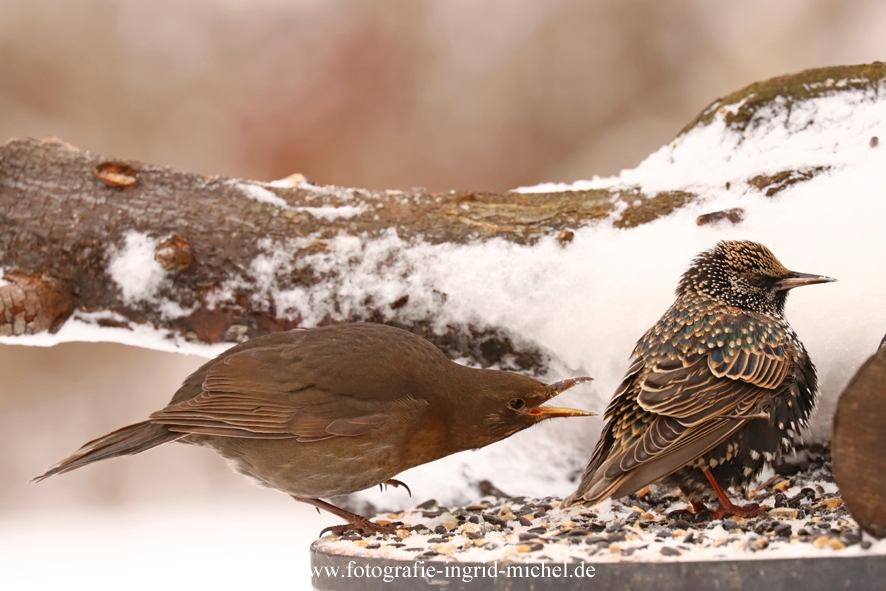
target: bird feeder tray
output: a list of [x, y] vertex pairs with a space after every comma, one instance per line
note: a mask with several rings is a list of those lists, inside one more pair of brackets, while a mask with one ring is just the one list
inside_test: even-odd
[[393, 525], [397, 535], [361, 535], [357, 533], [322, 537], [311, 546], [312, 585], [320, 591], [423, 589], [471, 590], [498, 589], [615, 589], [794, 588], [810, 591], [843, 588], [881, 590], [886, 579], [886, 542], [863, 532], [848, 511], [832, 478], [830, 450], [822, 445], [801, 450], [793, 464], [777, 466], [775, 474], [743, 493], [744, 501], [758, 502], [766, 512], [757, 518], [733, 518], [695, 523], [685, 501], [665, 489], [654, 489], [616, 501], [608, 500], [593, 507], [560, 507], [560, 498], [486, 497], [468, 506], [447, 507], [430, 500], [408, 511], [376, 515], [375, 520]]
[[833, 447], [813, 446], [800, 450], [790, 462], [776, 466], [774, 474], [742, 493], [746, 500], [760, 504], [765, 513], [758, 517], [696, 522], [686, 503], [665, 489], [645, 490], [620, 500], [607, 500], [593, 507], [560, 507], [560, 499], [549, 497], [541, 499], [486, 497], [466, 507], [444, 507], [431, 499], [408, 511], [376, 515], [376, 520], [390, 523], [398, 533], [394, 536], [348, 534], [322, 537], [311, 546], [312, 584], [319, 591], [446, 589], [450, 591], [569, 589], [651, 589], [682, 591], [689, 589], [796, 589], [829, 591], [839, 588], [880, 591], [886, 578], [886, 454], [886, 351], [885, 347], [862, 366], [841, 395], [834, 418]]

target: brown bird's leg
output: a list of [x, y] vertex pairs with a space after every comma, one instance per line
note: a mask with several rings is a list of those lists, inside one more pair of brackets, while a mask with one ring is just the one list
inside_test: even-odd
[[712, 519], [720, 519], [726, 516], [755, 517], [760, 515], [759, 505], [755, 504], [740, 506], [733, 504], [719, 485], [708, 468], [703, 466], [702, 470], [715, 492], [719, 501], [719, 505], [717, 509], [713, 514]]
[[345, 510], [335, 506], [320, 499], [314, 498], [299, 497], [294, 495], [290, 495], [295, 500], [313, 505], [346, 520], [348, 524], [326, 527], [320, 533], [321, 536], [328, 531], [336, 535], [352, 530], [358, 530], [368, 533], [394, 534], [397, 531], [391, 527], [379, 525], [360, 515]]
[[393, 479], [389, 479], [383, 482], [385, 485], [389, 485], [395, 487], [404, 487], [407, 491], [410, 497], [412, 496], [410, 488], [404, 483], [400, 481]]

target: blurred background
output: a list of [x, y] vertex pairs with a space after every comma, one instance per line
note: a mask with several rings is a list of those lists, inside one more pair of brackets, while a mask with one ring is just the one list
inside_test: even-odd
[[[336, 0], [75, 0], [64, 2], [1, 0], [0, 5], [0, 139], [53, 135], [86, 150], [193, 171], [267, 181], [300, 172], [316, 183], [385, 189], [504, 190], [522, 185], [610, 175], [633, 166], [669, 140], [711, 101], [753, 82], [813, 67], [868, 62], [886, 57], [886, 4], [873, 0], [699, 1], [615, 0]], [[92, 542], [77, 536], [86, 529], [108, 527], [103, 554], [135, 568], [124, 550], [109, 554], [109, 546], [134, 544], [114, 528], [114, 515], [130, 515], [133, 537], [145, 543], [146, 524], [156, 520], [145, 507], [187, 507], [223, 499], [285, 515], [288, 529], [309, 522], [308, 542], [328, 520], [294, 508], [285, 496], [254, 490], [209, 451], [172, 445], [126, 460], [103, 463], [35, 486], [25, 482], [90, 439], [142, 418], [165, 403], [183, 377], [202, 363], [202, 359], [108, 344], [67, 344], [47, 349], [0, 345], [0, 552], [9, 572], [41, 571], [46, 557], [85, 569], [84, 585], [96, 589], [98, 573], [83, 566]], [[15, 587], [40, 586], [42, 572]]]

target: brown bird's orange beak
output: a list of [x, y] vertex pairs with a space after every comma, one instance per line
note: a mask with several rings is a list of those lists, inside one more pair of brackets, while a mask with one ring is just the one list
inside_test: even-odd
[[[552, 407], [548, 406], [540, 406], [526, 411], [529, 416], [548, 418], [586, 416], [597, 416], [595, 412], [577, 409]], [[548, 386], [551, 398], [576, 385], [594, 380], [591, 377], [583, 376], [564, 379], [553, 383]]]

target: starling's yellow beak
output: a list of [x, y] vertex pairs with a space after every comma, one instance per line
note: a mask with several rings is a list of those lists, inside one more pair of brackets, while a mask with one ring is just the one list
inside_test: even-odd
[[830, 277], [797, 272], [792, 272], [791, 275], [775, 283], [776, 289], [782, 291], [790, 290], [796, 287], [837, 281]]

